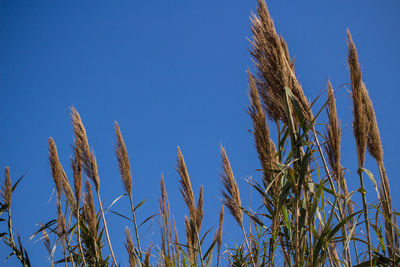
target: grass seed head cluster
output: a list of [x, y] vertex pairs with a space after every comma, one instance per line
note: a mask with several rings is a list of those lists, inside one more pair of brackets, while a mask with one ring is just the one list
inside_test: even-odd
[[[132, 173], [127, 148], [117, 122], [115, 122], [115, 152], [125, 193], [129, 198], [130, 216], [123, 216], [132, 222], [125, 230], [125, 244], [130, 266], [338, 266], [398, 266], [400, 262], [398, 215], [392, 208], [389, 182], [384, 165], [382, 143], [373, 105], [363, 80], [357, 50], [349, 30], [347, 32], [348, 63], [351, 83], [351, 94], [353, 105], [353, 130], [356, 146], [354, 155], [357, 159], [359, 184], [358, 188], [349, 189], [347, 182], [348, 177], [341, 162], [341, 127], [337, 112], [335, 93], [331, 83], [327, 84], [327, 99], [318, 110], [315, 103], [311, 104], [295, 74], [295, 62], [290, 56], [287, 43], [277, 32], [264, 0], [258, 0], [257, 12], [251, 16], [250, 54], [255, 66], [253, 72], [248, 70], [249, 96], [250, 104], [247, 112], [252, 121], [254, 142], [260, 165], [258, 176], [248, 180], [249, 187], [253, 189], [259, 198], [258, 207], [255, 212], [241, 201], [239, 186], [226, 151], [221, 145], [221, 189], [222, 202], [214, 234], [202, 229], [203, 218], [210, 215], [204, 212], [203, 186], [193, 189], [183, 154], [178, 146], [176, 169], [178, 173], [182, 198], [187, 207], [187, 213], [184, 217], [184, 229], [178, 229], [170, 206], [163, 175], [160, 182], [159, 232], [161, 239], [147, 247], [140, 236], [140, 229], [136, 221], [136, 215], [143, 203], [133, 198]], [[50, 136], [48, 143], [50, 169], [56, 191], [56, 218], [42, 225], [33, 236], [40, 236], [49, 255], [49, 265], [62, 264], [66, 266], [118, 266], [123, 263], [116, 258], [112, 246], [110, 236], [116, 229], [108, 229], [100, 193], [100, 180], [95, 153], [89, 144], [85, 127], [77, 110], [71, 107], [71, 118], [74, 136], [71, 160], [73, 189], [60, 161], [55, 142]], [[12, 184], [10, 171], [7, 166], [1, 192], [0, 214], [3, 218], [1, 238], [4, 244], [23, 266], [30, 266], [29, 254], [12, 226], [12, 194], [22, 177]], [[225, 206], [237, 223], [242, 239], [236, 241], [236, 247], [223, 250]], [[366, 150], [376, 162], [380, 181], [376, 181], [366, 165]], [[377, 184], [376, 192], [367, 192], [364, 184], [366, 174]], [[328, 124], [318, 123], [323, 110], [327, 113]], [[271, 124], [277, 130], [277, 140], [271, 139]]]

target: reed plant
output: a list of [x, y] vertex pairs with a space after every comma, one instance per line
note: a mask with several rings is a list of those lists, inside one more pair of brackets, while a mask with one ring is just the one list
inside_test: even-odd
[[[181, 148], [177, 148], [176, 170], [179, 176], [180, 191], [187, 210], [184, 220], [184, 229], [179, 234], [169, 201], [163, 174], [160, 181], [159, 218], [160, 239], [148, 246], [140, 234], [140, 225], [148, 223], [152, 216], [138, 225], [136, 215], [143, 203], [134, 195], [133, 178], [129, 156], [119, 125], [115, 121], [115, 152], [125, 195], [129, 198], [131, 217], [116, 213], [131, 222], [125, 229], [125, 244], [130, 266], [326, 266], [400, 266], [400, 257], [398, 215], [392, 204], [389, 181], [384, 165], [382, 142], [373, 105], [363, 80], [357, 50], [349, 30], [347, 34], [348, 61], [353, 107], [353, 128], [359, 185], [355, 189], [348, 186], [350, 175], [344, 171], [341, 155], [341, 124], [337, 113], [335, 92], [331, 83], [327, 84], [325, 101], [320, 100], [311, 102], [306, 96], [300, 83], [295, 74], [294, 59], [290, 57], [288, 46], [283, 37], [278, 34], [264, 0], [258, 0], [257, 12], [251, 16], [250, 54], [255, 65], [253, 71], [248, 70], [249, 96], [250, 104], [247, 112], [252, 122], [254, 143], [260, 166], [256, 176], [247, 180], [249, 186], [259, 196], [256, 209], [242, 202], [238, 182], [225, 150], [221, 145], [220, 154], [222, 163], [220, 172], [222, 204], [214, 233], [202, 229], [203, 218], [210, 215], [204, 212], [203, 186], [193, 188], [186, 163]], [[50, 137], [48, 141], [50, 171], [55, 186], [57, 215], [54, 219], [42, 224], [32, 237], [40, 236], [49, 255], [49, 265], [62, 264], [66, 266], [119, 266], [120, 264], [113, 251], [111, 235], [120, 229], [109, 229], [101, 197], [100, 177], [94, 151], [90, 145], [82, 119], [76, 109], [71, 108], [71, 118], [74, 136], [71, 161], [73, 189], [60, 161], [55, 141]], [[22, 178], [12, 185], [10, 171], [7, 166], [1, 193], [0, 214], [6, 231], [0, 234], [2, 240], [23, 266], [30, 266], [29, 257], [13, 227], [11, 208], [13, 192]], [[224, 239], [225, 206], [238, 225], [242, 236], [234, 248], [221, 249], [228, 241]], [[366, 166], [366, 151], [377, 163], [380, 181], [376, 181], [373, 174]], [[368, 192], [365, 185], [369, 180], [376, 186], [376, 192]], [[273, 128], [277, 131], [273, 141], [271, 132]], [[328, 121], [322, 124], [324, 112]], [[246, 227], [245, 221], [251, 225], [251, 230]]]

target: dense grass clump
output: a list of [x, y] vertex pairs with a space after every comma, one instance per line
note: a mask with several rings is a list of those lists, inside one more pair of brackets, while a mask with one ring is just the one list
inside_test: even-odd
[[[221, 146], [221, 179], [223, 204], [220, 210], [214, 234], [201, 228], [204, 215], [203, 204], [203, 186], [195, 196], [183, 154], [178, 146], [176, 169], [180, 177], [180, 192], [189, 212], [184, 221], [184, 240], [180, 240], [162, 176], [160, 183], [160, 209], [157, 213], [159, 221], [160, 240], [151, 246], [144, 248], [136, 218], [143, 202], [137, 203], [132, 194], [132, 176], [128, 152], [119, 125], [115, 123], [115, 152], [125, 193], [129, 198], [131, 215], [126, 218], [133, 223], [125, 229], [126, 238], [125, 243], [130, 266], [290, 266], [400, 266], [400, 257], [398, 215], [392, 206], [389, 181], [384, 167], [382, 143], [373, 105], [363, 80], [356, 47], [348, 30], [347, 35], [348, 58], [353, 106], [353, 129], [356, 146], [354, 155], [357, 159], [359, 187], [351, 192], [347, 185], [347, 176], [341, 162], [341, 125], [337, 116], [335, 93], [329, 81], [327, 88], [327, 99], [319, 110], [313, 110], [314, 106], [304, 94], [302, 87], [295, 74], [294, 61], [290, 58], [288, 47], [284, 39], [278, 35], [264, 0], [259, 0], [257, 11], [251, 18], [251, 56], [255, 66], [255, 72], [248, 72], [250, 105], [248, 111], [253, 127], [252, 133], [260, 164], [259, 177], [249, 179], [247, 184], [257, 192], [260, 205], [256, 211], [250, 210], [242, 202], [236, 178], [225, 149]], [[68, 178], [60, 161], [54, 140], [50, 137], [48, 141], [49, 163], [56, 190], [56, 217], [39, 228], [33, 236], [40, 236], [48, 251], [50, 265], [63, 264], [67, 266], [115, 266], [124, 265], [114, 255], [110, 235], [115, 229], [108, 229], [100, 193], [101, 182], [93, 149], [89, 144], [87, 134], [79, 113], [72, 107], [71, 116], [74, 136], [73, 145], [74, 154], [71, 158], [72, 178]], [[7, 166], [1, 194], [0, 214], [2, 218], [0, 236], [4, 244], [23, 266], [30, 266], [29, 254], [24, 248], [19, 236], [12, 227], [12, 193], [21, 179], [12, 184], [9, 168]], [[237, 241], [238, 247], [222, 251], [225, 208], [232, 214], [244, 239]], [[373, 174], [364, 166], [367, 150], [377, 164], [380, 181], [376, 181]], [[376, 191], [367, 192], [364, 186], [366, 176], [375, 183]], [[319, 114], [327, 112], [328, 124], [319, 123]], [[271, 138], [270, 123], [277, 127], [276, 141]], [[252, 230], [247, 229], [244, 224], [244, 216], [250, 220]], [[206, 236], [213, 236], [210, 243], [206, 244]], [[378, 203], [368, 202], [377, 197]]]

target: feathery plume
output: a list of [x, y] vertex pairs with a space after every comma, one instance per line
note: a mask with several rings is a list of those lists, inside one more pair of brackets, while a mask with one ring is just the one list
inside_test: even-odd
[[362, 83], [363, 91], [364, 94], [363, 97], [365, 105], [365, 109], [366, 115], [368, 119], [369, 125], [368, 134], [367, 147], [368, 151], [374, 158], [378, 162], [383, 162], [383, 153], [382, 142], [380, 136], [378, 125], [373, 104], [369, 96], [368, 92], [364, 83]]
[[220, 257], [220, 253], [222, 244], [222, 231], [224, 216], [224, 206], [222, 205], [220, 210], [219, 217], [219, 226], [216, 233], [214, 238], [216, 242], [217, 246], [217, 266], [219, 266]]
[[195, 206], [195, 201], [190, 179], [185, 162], [179, 146], [177, 148], [178, 159], [177, 160], [177, 166], [176, 168], [181, 178], [180, 181], [181, 188], [180, 190], [184, 200], [189, 210], [191, 220], [196, 221], [197, 221], [196, 218], [197, 210]]
[[360, 167], [364, 167], [365, 157], [365, 153], [367, 144], [368, 136], [368, 120], [367, 115], [365, 111], [364, 97], [366, 93], [362, 83], [362, 78], [361, 67], [359, 66], [358, 55], [349, 30], [347, 30], [347, 35], [348, 59], [348, 63], [350, 70], [353, 104], [353, 130], [357, 145], [357, 150], [358, 156], [360, 163]]
[[[63, 190], [66, 197], [67, 201], [70, 206], [71, 210], [75, 211], [74, 212], [74, 214], [76, 214], [75, 212], [77, 208], [76, 203], [74, 196], [74, 194], [71, 187], [65, 172], [66, 171], [62, 170], [62, 178]], [[61, 167], [61, 164], [60, 165]]]
[[288, 61], [290, 65], [293, 72], [294, 72], [294, 67], [295, 65], [294, 66], [295, 61], [294, 63], [294, 57], [292, 60], [290, 57], [288, 48], [287, 44], [282, 35], [281, 35], [279, 39], [280, 39], [281, 45], [285, 53], [286, 60]]
[[75, 138], [74, 139], [74, 144], [76, 149], [78, 149], [82, 162], [83, 168], [87, 176], [92, 180], [95, 185], [97, 191], [99, 191], [100, 185], [100, 181], [98, 173], [97, 163], [96, 158], [94, 152], [90, 150], [85, 128], [79, 114], [73, 106], [71, 109], [71, 117], [74, 133]]
[[392, 221], [392, 208], [390, 188], [389, 181], [387, 177], [386, 172], [383, 161], [383, 149], [376, 117], [375, 112], [372, 101], [369, 96], [368, 91], [364, 83], [362, 83], [363, 91], [363, 96], [365, 112], [368, 119], [369, 126], [368, 130], [367, 149], [368, 151], [376, 161], [379, 169], [382, 186], [381, 194], [384, 198], [381, 200], [382, 210], [385, 216], [385, 231], [386, 239], [389, 255], [392, 257], [395, 253], [393, 236]]
[[135, 267], [136, 265], [136, 257], [134, 251], [134, 246], [131, 233], [128, 227], [125, 228], [126, 240], [126, 244], [125, 244], [129, 257], [129, 266], [131, 267]]
[[251, 30], [253, 34], [253, 39], [250, 43], [252, 48], [251, 53], [258, 71], [257, 87], [267, 111], [269, 118], [275, 121], [282, 120], [287, 121], [284, 104], [285, 102], [284, 98], [285, 94], [284, 88], [286, 87], [290, 89], [300, 105], [305, 118], [310, 122], [313, 117], [308, 99], [305, 96], [303, 90], [294, 73], [294, 65], [290, 60], [289, 54], [286, 43], [283, 38], [278, 36], [276, 32], [275, 27], [264, 0], [258, 0], [258, 5], [257, 12], [258, 16], [253, 14], [251, 21], [252, 23]]
[[5, 176], [3, 185], [0, 192], [2, 194], [0, 194], [4, 202], [7, 205], [8, 209], [11, 205], [12, 193], [12, 188], [10, 174], [9, 168], [8, 165], [5, 169]]
[[204, 217], [203, 202], [203, 185], [201, 185], [200, 190], [199, 196], [196, 213], [196, 221], [197, 231], [200, 232], [201, 227], [202, 223], [203, 215]]
[[59, 161], [57, 150], [54, 140], [50, 137], [48, 140], [49, 157], [49, 161], [51, 169], [52, 176], [55, 184], [58, 198], [62, 197], [61, 196], [62, 190], [62, 181], [63, 171]]
[[162, 250], [164, 254], [168, 257], [170, 257], [171, 253], [172, 235], [171, 223], [170, 214], [170, 207], [168, 198], [165, 186], [163, 175], [161, 175], [160, 186], [161, 195], [160, 200], [160, 211], [162, 223], [161, 230], [162, 246]]
[[74, 160], [71, 156], [71, 163], [73, 172], [74, 182], [74, 187], [75, 197], [78, 209], [80, 204], [82, 187], [82, 162], [77, 148], [74, 148], [74, 155], [75, 159]]
[[[358, 167], [359, 169], [363, 168], [365, 161], [365, 154], [368, 138], [369, 125], [366, 110], [365, 98], [366, 94], [366, 88], [363, 86], [361, 68], [359, 65], [358, 56], [352, 37], [349, 30], [347, 30], [348, 63], [350, 70], [353, 104], [353, 129], [356, 143], [358, 162]], [[370, 265], [372, 266], [372, 257], [371, 240], [369, 228], [369, 222], [366, 198], [365, 194], [362, 194], [363, 208], [368, 245], [368, 253]], [[364, 184], [361, 171], [359, 172], [361, 189], [364, 189]]]
[[132, 177], [130, 167], [129, 159], [127, 149], [123, 139], [122, 136], [120, 129], [116, 121], [115, 124], [115, 132], [117, 141], [115, 147], [115, 152], [118, 160], [120, 172], [121, 177], [124, 185], [125, 190], [129, 195], [132, 189]]
[[220, 175], [225, 189], [222, 193], [224, 197], [224, 204], [227, 206], [231, 213], [241, 227], [243, 224], [243, 213], [241, 207], [241, 202], [240, 195], [237, 183], [235, 178], [229, 161], [226, 153], [224, 149], [221, 144], [221, 155], [223, 162], [222, 167], [224, 172]]
[[327, 133], [328, 141], [325, 147], [328, 157], [328, 161], [331, 167], [334, 172], [336, 180], [340, 182], [342, 175], [342, 168], [340, 162], [340, 153], [341, 131], [341, 127], [337, 117], [336, 101], [331, 83], [328, 80], [328, 90], [327, 88], [328, 96], [328, 101], [327, 112], [329, 120], [329, 124], [327, 126]]
[[73, 211], [76, 209], [76, 204], [73, 192], [69, 183], [68, 179], [64, 170], [59, 160], [56, 146], [54, 141], [51, 137], [48, 139], [49, 149], [49, 161], [51, 166], [51, 170], [54, 182], [55, 181], [58, 198], [62, 197], [61, 196], [61, 192], [63, 191], [68, 203]]
[[273, 168], [274, 164], [277, 160], [277, 153], [275, 145], [273, 141], [270, 137], [270, 131], [267, 125], [265, 115], [263, 110], [261, 104], [258, 92], [256, 86], [256, 82], [254, 76], [248, 71], [248, 76], [250, 91], [249, 90], [250, 106], [248, 112], [253, 122], [253, 126], [254, 130], [253, 133], [256, 147], [259, 159], [263, 169], [264, 175], [264, 181], [268, 184], [272, 182], [273, 178], [273, 174], [270, 170]]
[[[329, 123], [326, 128], [327, 130], [327, 142], [325, 148], [325, 150], [328, 156], [328, 162], [332, 170], [333, 170], [334, 176], [340, 187], [345, 196], [349, 195], [348, 194], [348, 190], [342, 167], [340, 161], [341, 128], [340, 122], [337, 117], [336, 101], [331, 83], [328, 80], [328, 86], [327, 90], [328, 94], [328, 99], [327, 114], [329, 119]], [[348, 202], [347, 206], [350, 214], [354, 213], [354, 210], [351, 202]]]

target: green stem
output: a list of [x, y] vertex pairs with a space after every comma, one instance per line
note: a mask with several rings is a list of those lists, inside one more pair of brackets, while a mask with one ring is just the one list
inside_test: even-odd
[[141, 248], [139, 238], [137, 223], [136, 221], [134, 208], [133, 203], [132, 195], [133, 194], [129, 193], [130, 204], [131, 206], [132, 214], [134, 225], [135, 233], [138, 247], [141, 263], [143, 262]]

